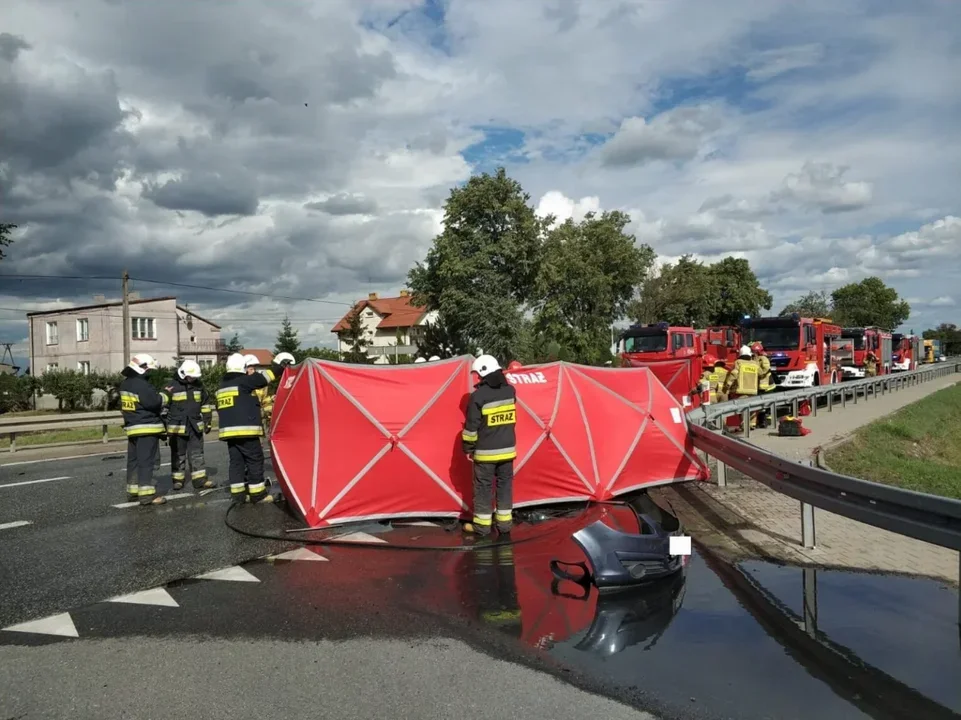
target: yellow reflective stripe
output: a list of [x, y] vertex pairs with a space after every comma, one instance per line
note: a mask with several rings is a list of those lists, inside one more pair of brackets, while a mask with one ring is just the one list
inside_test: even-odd
[[225, 439], [240, 437], [244, 437], [263, 436], [263, 426], [242, 426], [244, 427], [223, 428], [219, 429], [218, 438]]
[[476, 515], [476, 513], [473, 517], [473, 523], [484, 526], [488, 526], [492, 524], [492, 519], [491, 515]]
[[475, 431], [471, 431], [463, 430], [462, 433], [462, 440], [466, 442], [472, 442], [476, 441], [478, 437], [478, 433]]
[[127, 398], [132, 399], [139, 402], [139, 395], [135, 393], [128, 391], [120, 391], [120, 398]]
[[214, 405], [206, 404], [201, 406], [201, 412], [204, 413], [212, 413], [214, 409]]
[[166, 407], [169, 403], [169, 399], [166, 393], [160, 393], [161, 399], [161, 405]]
[[276, 377], [271, 369], [263, 369], [259, 371], [267, 378], [268, 382], [273, 382]]
[[502, 511], [497, 511], [494, 515], [495, 520], [501, 522], [512, 521], [512, 511], [500, 512]]
[[138, 494], [139, 490], [139, 486], [137, 485], [129, 485], [128, 483], [127, 488], [127, 493], [133, 495], [134, 495]]
[[242, 483], [238, 485], [231, 485], [230, 490], [231, 494], [237, 494], [245, 492], [246, 488]]
[[239, 395], [239, 386], [230, 386], [228, 387], [221, 388], [216, 391], [216, 398], [235, 396]]
[[203, 470], [192, 471], [191, 475], [192, 479], [206, 478], [207, 474], [206, 469], [201, 469]]
[[479, 461], [495, 461], [513, 459], [516, 455], [516, 447], [503, 447], [505, 448], [487, 449], [477, 449], [474, 453], [475, 459]]
[[168, 425], [167, 430], [168, 434], [181, 435], [186, 435], [187, 431], [186, 425]]
[[266, 489], [265, 483], [257, 483], [255, 484], [250, 484], [248, 487], [249, 492], [252, 494], [256, 494], [265, 491]]
[[148, 496], [156, 494], [156, 488], [151, 486], [141, 486], [138, 491], [138, 495], [142, 497], [143, 496]]
[[164, 434], [164, 428], [162, 424], [146, 424], [144, 425], [134, 425], [125, 427], [124, 429], [127, 436], [149, 435], [156, 434]]
[[185, 479], [185, 473], [183, 472], [173, 472], [172, 471], [171, 476], [173, 480], [181, 480]]
[[171, 395], [171, 399], [175, 401], [187, 401], [187, 392], [178, 392]]
[[516, 405], [514, 400], [508, 399], [489, 402], [484, 404], [481, 409], [482, 414], [486, 415], [491, 414], [496, 412], [507, 411], [516, 409]]

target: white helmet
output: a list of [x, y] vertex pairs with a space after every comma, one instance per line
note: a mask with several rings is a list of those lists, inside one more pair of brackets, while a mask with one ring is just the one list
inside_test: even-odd
[[199, 365], [195, 360], [187, 359], [179, 366], [177, 373], [181, 379], [188, 377], [196, 379], [201, 377], [201, 369]]
[[261, 363], [260, 362], [256, 355], [250, 354], [246, 354], [244, 357], [244, 363], [245, 367], [255, 366]]
[[296, 362], [294, 357], [291, 353], [287, 352], [279, 352], [273, 359], [274, 364], [281, 364], [285, 361], [289, 361], [292, 365]]
[[158, 365], [156, 360], [151, 355], [142, 353], [133, 356], [127, 366], [139, 374], [143, 374], [148, 370], [157, 369]]
[[429, 358], [429, 362], [439, 361], [442, 358], [438, 357], [440, 356], [434, 355]]
[[427, 362], [426, 358], [421, 357], [417, 357], [414, 361], [415, 364], [418, 364]]
[[477, 373], [482, 378], [497, 370], [501, 369], [497, 359], [490, 355], [480, 355], [472, 364], [472, 371]]
[[739, 357], [752, 357], [752, 352], [749, 346], [744, 345], [740, 348], [739, 353]]
[[226, 371], [229, 373], [244, 372], [246, 364], [244, 355], [237, 353], [233, 353], [226, 359]]

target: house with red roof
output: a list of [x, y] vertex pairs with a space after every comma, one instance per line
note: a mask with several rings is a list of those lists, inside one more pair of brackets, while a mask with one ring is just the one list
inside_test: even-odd
[[338, 351], [347, 353], [352, 345], [341, 337], [343, 332], [349, 328], [351, 318], [354, 313], [359, 313], [368, 343], [367, 354], [375, 364], [386, 364], [390, 355], [416, 355], [418, 351], [417, 342], [422, 336], [427, 323], [436, 321], [436, 312], [428, 312], [425, 308], [414, 305], [408, 290], [401, 290], [398, 297], [380, 298], [377, 293], [369, 293], [368, 299], [359, 301], [331, 330], [340, 337]]

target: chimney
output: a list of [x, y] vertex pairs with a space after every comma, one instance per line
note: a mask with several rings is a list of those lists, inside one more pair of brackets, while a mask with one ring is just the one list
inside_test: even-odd
[[378, 294], [375, 292], [370, 292], [368, 295], [368, 300], [370, 301], [374, 301], [378, 300]]
[[400, 297], [408, 297], [409, 295], [409, 290], [405, 289], [401, 289], [400, 292]]
[[106, 296], [102, 294], [96, 294], [92, 296], [95, 303], [102, 303], [106, 302]]

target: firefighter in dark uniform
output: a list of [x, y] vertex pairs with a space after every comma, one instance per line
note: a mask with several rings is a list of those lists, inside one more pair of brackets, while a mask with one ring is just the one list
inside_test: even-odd
[[132, 357], [127, 367], [121, 371], [123, 379], [118, 388], [125, 433], [128, 440], [126, 487], [128, 501], [139, 501], [141, 506], [158, 505], [166, 502], [166, 497], [157, 494], [154, 476], [155, 464], [158, 458], [160, 438], [166, 433], [163, 416], [169, 401], [167, 395], [157, 390], [147, 379], [147, 374], [158, 367], [156, 360], [148, 354], [137, 354]]
[[215, 484], [207, 477], [204, 454], [204, 437], [211, 429], [213, 407], [207, 392], [200, 382], [201, 368], [196, 361], [187, 359], [181, 364], [174, 379], [164, 387], [170, 401], [167, 425], [171, 454], [171, 472], [174, 491], [182, 488], [188, 475], [195, 489], [210, 488]]
[[[473, 460], [473, 521], [464, 525], [465, 531], [488, 536], [492, 530], [492, 518], [500, 532], [510, 532], [512, 525], [512, 500], [513, 464], [516, 457], [516, 391], [506, 378], [497, 360], [489, 355], [482, 355], [473, 362], [472, 369], [481, 379], [469, 397], [466, 420], [462, 434], [463, 451]], [[493, 486], [496, 478], [496, 510], [493, 501]]]
[[283, 367], [294, 363], [294, 358], [288, 353], [280, 353], [273, 360], [271, 368], [261, 370], [250, 375], [246, 374], [246, 363], [243, 354], [235, 353], [227, 358], [225, 374], [216, 393], [216, 400], [219, 423], [219, 439], [227, 443], [229, 460], [228, 477], [232, 502], [273, 502], [274, 498], [268, 493], [264, 473], [264, 455], [261, 439], [264, 434], [259, 403], [253, 392], [265, 387], [282, 373]]

